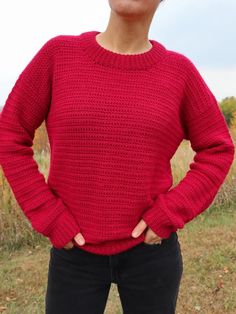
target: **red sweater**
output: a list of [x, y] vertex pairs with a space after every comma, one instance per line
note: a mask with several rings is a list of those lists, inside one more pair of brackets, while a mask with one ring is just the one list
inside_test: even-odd
[[[145, 233], [134, 239], [130, 233], [142, 218], [155, 233], [162, 238], [168, 238], [171, 232], [184, 228], [183, 226], [210, 206], [228, 172], [234, 157], [234, 145], [223, 115], [214, 96], [193, 63], [185, 55], [167, 49], [159, 41], [151, 40], [152, 48], [144, 53], [128, 55], [116, 53], [102, 47], [96, 40], [95, 36], [99, 31], [90, 31], [75, 35], [59, 35], [49, 39], [39, 50], [19, 76], [7, 99], [0, 116], [0, 163], [19, 205], [35, 230], [48, 238], [56, 248], [61, 248], [81, 231], [86, 242], [81, 248], [86, 251], [105, 255], [119, 253], [144, 241]], [[38, 165], [33, 157], [32, 145], [35, 131], [45, 119], [51, 150], [50, 169], [47, 182], [38, 169]], [[185, 177], [174, 188], [170, 161], [183, 139], [188, 139], [196, 154]]]

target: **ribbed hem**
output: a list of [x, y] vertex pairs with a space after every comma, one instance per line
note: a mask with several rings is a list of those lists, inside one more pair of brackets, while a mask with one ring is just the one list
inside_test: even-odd
[[73, 241], [74, 245], [75, 245], [75, 249], [80, 249], [93, 254], [104, 255], [111, 255], [120, 253], [128, 250], [133, 248], [143, 242], [145, 238], [145, 233], [143, 232], [139, 237], [135, 238], [134, 239], [131, 235], [129, 238], [120, 240], [120, 239], [115, 240], [111, 241], [105, 241], [96, 245], [89, 243], [85, 242], [85, 244], [80, 246], [76, 241]]
[[49, 239], [54, 247], [59, 248], [59, 249], [63, 247], [69, 242], [80, 232], [80, 228], [77, 223], [75, 219], [68, 211], [64, 211], [58, 218], [55, 227], [52, 232], [49, 238]]
[[116, 68], [124, 69], [139, 70], [146, 69], [152, 66], [161, 60], [165, 56], [166, 48], [162, 44], [154, 40], [150, 39], [149, 41], [153, 46], [147, 51], [142, 53], [132, 54], [125, 54], [114, 52], [105, 48], [100, 45], [96, 39], [96, 35], [102, 32], [97, 31], [90, 31], [82, 33], [78, 36], [80, 44], [87, 56], [88, 56], [96, 63]]

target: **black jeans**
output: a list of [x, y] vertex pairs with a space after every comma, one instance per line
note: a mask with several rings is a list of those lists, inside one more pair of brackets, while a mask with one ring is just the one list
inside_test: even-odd
[[100, 314], [104, 313], [111, 283], [117, 284], [120, 300], [124, 314], [174, 314], [176, 306], [178, 293], [183, 270], [183, 263], [181, 251], [177, 233], [173, 232], [168, 239], [163, 239], [161, 244], [148, 244], [143, 242], [123, 252], [112, 255], [99, 255], [85, 251], [80, 248], [74, 247], [68, 250], [64, 248], [58, 249], [52, 246], [50, 250], [50, 254], [47, 289], [45, 297], [46, 314]]

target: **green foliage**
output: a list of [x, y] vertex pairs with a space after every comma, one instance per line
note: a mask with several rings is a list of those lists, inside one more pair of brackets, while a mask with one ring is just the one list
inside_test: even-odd
[[233, 97], [227, 97], [223, 99], [220, 103], [220, 105], [222, 112], [223, 113], [227, 123], [228, 127], [230, 127], [234, 125], [236, 125], [236, 98], [232, 96]]

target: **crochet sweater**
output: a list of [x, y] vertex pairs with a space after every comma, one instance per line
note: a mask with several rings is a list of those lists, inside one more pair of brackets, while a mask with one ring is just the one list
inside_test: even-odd
[[[145, 231], [137, 238], [132, 237], [132, 231], [142, 218], [160, 238], [167, 238], [206, 209], [213, 201], [228, 172], [234, 157], [235, 148], [225, 120], [215, 97], [191, 60], [181, 53], [167, 49], [164, 45], [155, 40], [150, 40], [152, 47], [146, 52], [134, 54], [123, 54], [114, 52], [101, 46], [96, 39], [97, 31], [89, 31], [74, 35], [58, 35], [46, 41], [33, 57], [20, 74], [8, 96], [0, 117], [0, 163], [17, 201], [34, 230], [47, 237], [56, 248], [61, 248], [70, 241], [85, 251], [98, 254], [107, 255], [119, 253], [137, 245], [145, 239]], [[34, 153], [32, 147], [35, 131], [45, 120], [50, 146], [50, 167], [47, 182], [33, 157]], [[189, 140], [195, 153], [185, 177], [174, 187], [170, 161], [183, 139]], [[82, 246], [77, 245], [73, 239], [80, 231], [87, 242]]]

